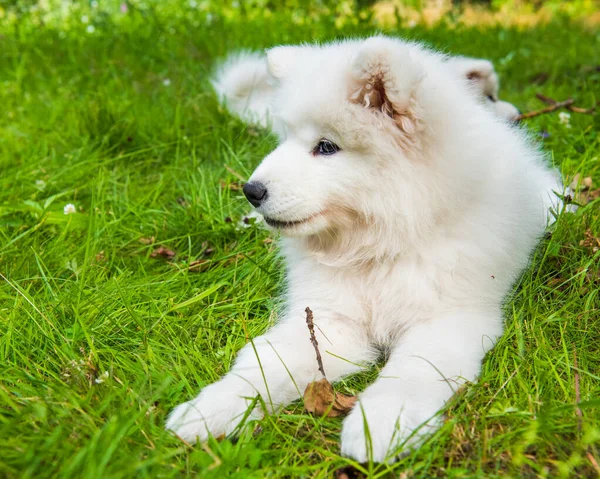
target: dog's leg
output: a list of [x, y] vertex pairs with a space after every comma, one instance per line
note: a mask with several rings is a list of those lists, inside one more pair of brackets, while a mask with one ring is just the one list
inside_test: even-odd
[[[400, 448], [417, 447], [426, 434], [434, 431], [441, 423], [442, 419], [437, 413], [465, 381], [473, 381], [478, 374], [483, 356], [501, 334], [502, 327], [501, 316], [500, 312], [493, 314], [488, 313], [447, 315], [414, 326], [406, 332], [392, 353], [378, 380], [361, 395], [357, 404], [344, 422], [342, 434], [342, 453], [361, 462], [371, 459], [376, 462], [393, 462]], [[368, 435], [364, 425], [368, 424]]]
[[[288, 314], [283, 321], [262, 336], [255, 339], [241, 350], [233, 368], [223, 379], [204, 388], [196, 398], [175, 408], [168, 419], [166, 427], [184, 439], [193, 442], [197, 439], [204, 440], [210, 435], [216, 436], [231, 434], [249, 414], [249, 419], [261, 418], [263, 414], [262, 408], [253, 401], [258, 394], [269, 410], [274, 411], [301, 396], [308, 383], [320, 377], [314, 349], [311, 343], [303, 311], [299, 308], [295, 314]], [[327, 377], [331, 381], [360, 370], [360, 364], [374, 359], [374, 353], [369, 347], [365, 334], [349, 319], [333, 316], [327, 317], [315, 307], [315, 332]]]

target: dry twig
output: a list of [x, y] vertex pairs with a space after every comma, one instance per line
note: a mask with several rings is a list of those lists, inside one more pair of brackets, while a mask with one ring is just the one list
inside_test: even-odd
[[544, 114], [552, 112], [562, 108], [568, 107], [574, 103], [574, 99], [569, 99], [564, 101], [555, 103], [543, 109], [520, 114], [514, 119], [517, 121], [534, 117]]
[[306, 313], [306, 322], [309, 330], [310, 336], [310, 340], [315, 350], [318, 365], [318, 369], [322, 374], [325, 379], [326, 375], [324, 369], [323, 364], [314, 330], [314, 321], [313, 313], [309, 307], [306, 307], [305, 311]]
[[313, 313], [309, 307], [306, 307], [306, 321], [310, 335], [310, 340], [315, 350], [318, 368], [324, 378], [310, 383], [306, 386], [303, 396], [305, 407], [308, 412], [319, 416], [326, 415], [329, 417], [336, 417], [347, 414], [354, 406], [357, 400], [356, 396], [349, 396], [336, 392], [331, 384], [326, 378], [322, 360], [314, 330], [315, 327]]
[[[573, 105], [570, 105], [565, 108], [575, 113], [590, 114], [594, 113], [596, 106], [592, 107], [588, 109], [578, 107]], [[549, 105], [554, 105], [558, 103], [557, 101], [551, 98], [540, 93], [537, 93], [535, 96], [543, 102]]]

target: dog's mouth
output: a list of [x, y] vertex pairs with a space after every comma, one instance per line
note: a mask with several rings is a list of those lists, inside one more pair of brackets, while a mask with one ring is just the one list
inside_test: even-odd
[[284, 220], [280, 220], [263, 216], [266, 223], [271, 227], [283, 230], [286, 229], [290, 229], [309, 223], [317, 217], [321, 215], [321, 213], [299, 220], [290, 220], [292, 221]]
[[266, 217], [264, 217], [265, 222], [270, 226], [279, 229], [286, 229], [296, 227], [309, 222], [311, 218], [307, 218], [302, 220], [290, 221], [286, 221], [278, 220]]

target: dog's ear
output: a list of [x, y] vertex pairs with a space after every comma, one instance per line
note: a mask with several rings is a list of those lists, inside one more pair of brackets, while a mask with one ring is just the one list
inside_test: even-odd
[[464, 74], [468, 80], [475, 81], [489, 78], [490, 76], [495, 74], [493, 65], [490, 61], [481, 59], [468, 59], [464, 58], [465, 62], [464, 66], [465, 70]]
[[352, 65], [352, 76], [350, 92], [350, 102], [360, 104], [378, 114], [382, 114], [392, 119], [401, 130], [408, 134], [413, 133], [418, 127], [419, 117], [415, 99], [415, 95], [424, 73], [424, 69], [411, 58], [410, 46], [385, 37], [374, 37], [367, 40], [362, 44]]
[[298, 61], [298, 57], [301, 53], [303, 47], [291, 46], [279, 46], [267, 50], [266, 54], [267, 56], [267, 62], [269, 73], [276, 79], [280, 80], [286, 77], [289, 73], [294, 64]]
[[490, 97], [496, 102], [498, 95], [499, 83], [498, 78], [493, 65], [490, 61], [482, 59], [477, 59], [465, 57], [451, 57], [448, 62], [452, 69], [464, 78], [468, 80], [475, 89], [484, 96]]

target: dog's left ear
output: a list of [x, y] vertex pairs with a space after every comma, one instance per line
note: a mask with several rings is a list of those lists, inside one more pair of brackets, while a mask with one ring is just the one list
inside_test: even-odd
[[280, 80], [288, 76], [291, 70], [298, 60], [298, 57], [302, 54], [303, 48], [298, 46], [279, 46], [266, 50], [267, 60], [267, 64], [269, 72], [276, 79]]
[[401, 130], [409, 135], [418, 129], [419, 118], [415, 98], [416, 93], [424, 73], [424, 69], [411, 58], [410, 46], [385, 37], [374, 37], [365, 41], [360, 48], [352, 66], [352, 79], [350, 95], [350, 101], [360, 104], [378, 114], [391, 118]]

